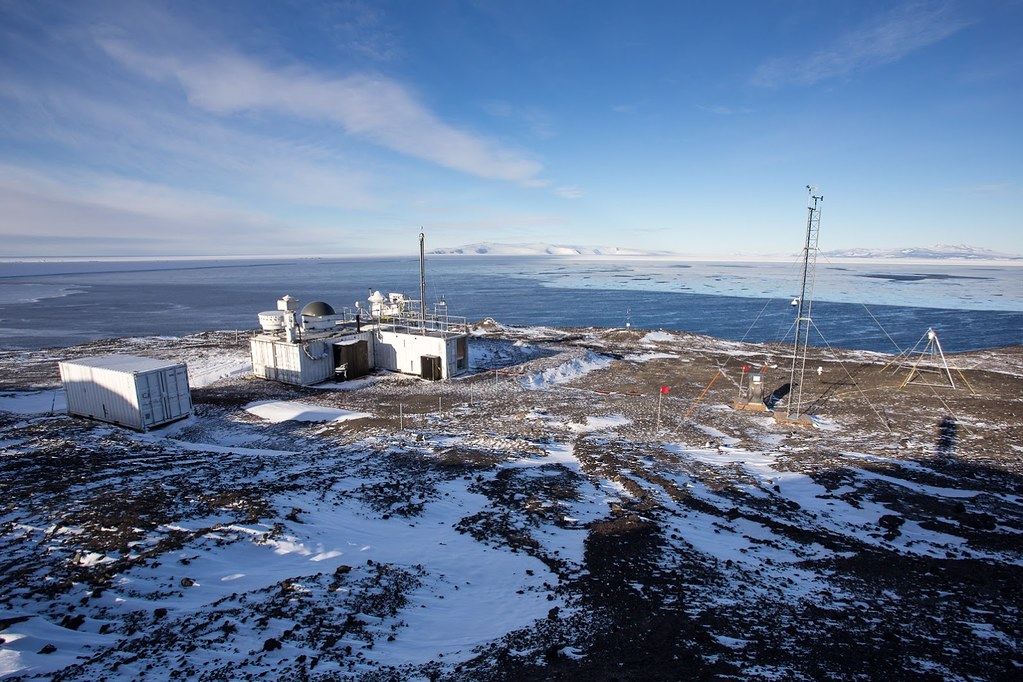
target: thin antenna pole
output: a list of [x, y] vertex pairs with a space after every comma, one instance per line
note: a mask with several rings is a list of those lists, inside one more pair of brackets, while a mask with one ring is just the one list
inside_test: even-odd
[[955, 390], [955, 383], [950, 370], [937, 335], [932, 328], [928, 328], [928, 333], [933, 340], [936, 347], [946, 374], [949, 380], [951, 387]]
[[663, 389], [659, 389], [658, 392], [657, 408], [656, 413], [656, 417], [655, 436], [659, 431], [659, 425], [661, 413], [661, 401], [663, 393]]
[[426, 312], [425, 291], [425, 236], [423, 231], [421, 231], [419, 237], [420, 263], [420, 318], [421, 330], [425, 333]]
[[[801, 398], [805, 368], [809, 334], [812, 323], [811, 312], [820, 222], [819, 202], [823, 200], [823, 196], [812, 195], [816, 188], [808, 185], [807, 189], [812, 202], [808, 207], [808, 217], [803, 258], [803, 271], [800, 295], [798, 301], [798, 310], [793, 351], [793, 358], [790, 376], [787, 417], [791, 418], [800, 414]], [[797, 383], [797, 362], [799, 370]]]

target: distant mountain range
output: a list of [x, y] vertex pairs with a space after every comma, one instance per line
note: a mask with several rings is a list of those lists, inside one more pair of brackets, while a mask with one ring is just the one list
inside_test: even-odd
[[[457, 247], [432, 249], [430, 253], [434, 255], [556, 256], [675, 256], [683, 260], [687, 255], [665, 250], [650, 250], [595, 246], [563, 245], [543, 243], [511, 244], [484, 242]], [[916, 259], [939, 260], [947, 259], [986, 260], [1023, 260], [1023, 256], [1008, 254], [966, 245], [937, 245], [929, 247], [913, 247], [893, 249], [879, 249], [857, 248], [820, 252], [828, 258], [887, 259]], [[745, 256], [747, 260], [753, 257]]]
[[897, 259], [931, 259], [935, 260], [948, 259], [993, 260], [1022, 260], [1023, 256], [1009, 254], [997, 252], [987, 249], [960, 244], [962, 245], [937, 245], [930, 247], [915, 247], [895, 249], [874, 249], [858, 248], [821, 252], [831, 258]]

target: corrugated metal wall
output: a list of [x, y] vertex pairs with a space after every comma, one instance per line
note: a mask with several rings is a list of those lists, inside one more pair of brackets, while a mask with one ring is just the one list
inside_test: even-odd
[[131, 364], [120, 360], [121, 369], [89, 365], [87, 359], [80, 362], [71, 361], [59, 363], [67, 401], [69, 414], [89, 417], [139, 430], [144, 430], [190, 415], [192, 407], [186, 365], [179, 364], [153, 369], [130, 370], [123, 367]]

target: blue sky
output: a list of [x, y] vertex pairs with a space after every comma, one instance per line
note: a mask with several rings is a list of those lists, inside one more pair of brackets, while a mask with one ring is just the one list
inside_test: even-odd
[[412, 252], [421, 226], [431, 248], [480, 242], [542, 242], [666, 250], [695, 255], [798, 253], [805, 224], [807, 183], [824, 195], [820, 248], [888, 248], [963, 243], [1004, 252], [1023, 253], [1023, 3], [1017, 0], [944, 2], [748, 1], [382, 1], [60, 2], [0, 0], [0, 227], [6, 256], [337, 254]]

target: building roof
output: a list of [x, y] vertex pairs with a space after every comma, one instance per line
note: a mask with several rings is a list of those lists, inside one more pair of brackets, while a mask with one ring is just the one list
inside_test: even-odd
[[62, 361], [61, 364], [65, 364], [107, 369], [125, 372], [139, 372], [185, 365], [185, 363], [169, 360], [130, 355], [115, 354], [80, 358]]

